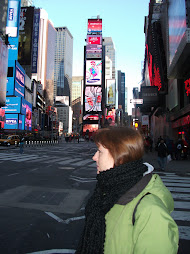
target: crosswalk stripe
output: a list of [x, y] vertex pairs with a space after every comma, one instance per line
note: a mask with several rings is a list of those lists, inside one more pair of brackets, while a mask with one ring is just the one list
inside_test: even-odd
[[190, 183], [190, 179], [180, 179], [182, 180], [174, 179], [168, 179], [162, 178], [162, 180], [166, 183]]
[[19, 162], [28, 161], [26, 160], [30, 160], [33, 159], [31, 160], [38, 158], [39, 156], [32, 155], [34, 156], [31, 155], [29, 156], [27, 156], [23, 158], [23, 156], [21, 159], [17, 158], [12, 159], [12, 161]]
[[177, 186], [190, 188], [190, 182], [189, 184], [187, 183], [182, 184], [184, 183], [178, 183], [174, 182], [176, 183], [172, 182], [174, 183], [167, 183], [167, 186], [173, 186], [171, 187]]
[[172, 193], [172, 197], [175, 199], [178, 199], [186, 201], [190, 201], [190, 195], [188, 194], [176, 193]]
[[190, 202], [187, 202], [185, 201], [186, 202], [182, 201], [184, 202], [178, 201], [174, 201], [174, 208], [181, 208], [186, 209], [190, 209]]
[[176, 211], [174, 210], [171, 215], [174, 220], [177, 221], [190, 221], [190, 212], [188, 211]]
[[168, 189], [172, 192], [177, 192], [180, 193], [178, 192], [183, 193], [185, 192], [186, 193], [190, 193], [190, 189], [188, 188], [172, 187], [169, 187], [166, 185]]
[[180, 239], [189, 240], [190, 240], [190, 227], [186, 226], [180, 226], [178, 227], [179, 231]]
[[58, 164], [63, 165], [65, 165], [69, 163], [72, 165], [73, 165], [72, 161], [73, 162], [81, 160], [78, 158], [73, 159], [63, 160], [62, 162], [58, 162]]
[[70, 163], [74, 166], [82, 166], [92, 161], [92, 159], [85, 159], [87, 160], [83, 160], [79, 162], [75, 163]]

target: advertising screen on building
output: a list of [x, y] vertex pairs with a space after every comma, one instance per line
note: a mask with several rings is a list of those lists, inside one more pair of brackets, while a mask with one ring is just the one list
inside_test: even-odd
[[98, 124], [85, 124], [83, 127], [83, 133], [86, 133], [87, 130], [89, 130], [89, 132], [94, 132], [98, 130]]
[[93, 45], [102, 44], [102, 35], [87, 35], [87, 41], [86, 39], [87, 45]]
[[106, 99], [106, 103], [107, 105], [111, 105], [115, 104], [115, 88], [116, 90], [115, 83], [115, 79], [107, 79], [106, 82], [106, 92], [107, 96]]
[[102, 45], [97, 45], [91, 44], [93, 45], [86, 45], [86, 59], [94, 59], [92, 58], [101, 59], [102, 57]]
[[115, 124], [115, 109], [110, 110], [106, 109], [106, 113], [105, 118], [107, 122], [108, 125], [110, 126], [114, 126]]
[[102, 31], [102, 19], [88, 19], [88, 27], [87, 29], [88, 33], [98, 33], [96, 32], [101, 33]]
[[5, 112], [5, 110], [1, 108], [0, 109], [0, 127], [3, 128], [4, 128], [4, 125], [6, 121]]
[[99, 118], [98, 114], [92, 114], [94, 115], [88, 114], [84, 116], [83, 115], [83, 120], [84, 120], [98, 121], [99, 119]]
[[85, 84], [88, 85], [101, 85], [102, 81], [102, 61], [100, 60], [87, 60], [86, 63], [86, 75]]
[[34, 9], [34, 7], [23, 7], [21, 8], [20, 17], [19, 38], [18, 53], [18, 60], [21, 65], [31, 65], [31, 61], [32, 41], [33, 21]]
[[7, 79], [7, 75], [8, 57], [8, 51], [7, 47], [3, 42], [1, 38], [0, 39], [0, 107], [5, 105], [6, 97], [6, 93]]
[[6, 106], [1, 109], [4, 109], [5, 111], [5, 113], [20, 113], [21, 111], [21, 98], [19, 97], [7, 97], [6, 100]]
[[15, 96], [17, 96], [24, 97], [25, 87], [25, 72], [24, 70], [18, 62], [16, 62], [16, 66], [15, 81]]
[[18, 0], [9, 0], [8, 3], [7, 21], [6, 31], [6, 35], [7, 33], [9, 37], [17, 37], [18, 35], [19, 20], [20, 6], [20, 1]]
[[85, 90], [85, 111], [87, 112], [96, 111], [94, 112], [101, 111], [101, 107], [102, 93], [102, 89], [103, 88], [99, 87], [89, 86], [91, 87], [86, 87]]
[[23, 98], [22, 99], [21, 113], [24, 115], [25, 115], [25, 130], [31, 130], [32, 128], [32, 104], [27, 101]]
[[32, 51], [32, 73], [37, 73], [37, 68], [38, 52], [38, 48], [39, 32], [40, 15], [40, 9], [35, 9], [34, 11], [33, 28], [33, 33], [32, 46], [33, 44]]
[[168, 10], [169, 30], [169, 64], [171, 64], [174, 57], [177, 51], [177, 49], [179, 45], [186, 30], [186, 7], [185, 0], [174, 0], [170, 2]]
[[18, 129], [18, 114], [5, 114], [6, 120], [4, 127], [4, 129]]

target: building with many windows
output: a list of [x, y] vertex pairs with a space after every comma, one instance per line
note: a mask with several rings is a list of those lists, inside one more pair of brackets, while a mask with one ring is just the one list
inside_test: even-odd
[[105, 56], [109, 57], [109, 58], [112, 62], [112, 78], [115, 79], [115, 49], [114, 44], [111, 37], [104, 37], [103, 40], [103, 46], [105, 46]]
[[57, 32], [56, 41], [55, 57], [55, 61], [54, 82], [54, 98], [57, 96], [69, 96], [69, 101], [71, 104], [71, 99], [72, 79], [72, 75], [73, 55], [73, 37], [67, 27], [58, 27], [56, 28]]

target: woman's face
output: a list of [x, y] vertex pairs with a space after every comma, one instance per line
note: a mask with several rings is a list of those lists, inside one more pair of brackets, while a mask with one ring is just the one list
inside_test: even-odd
[[94, 156], [92, 158], [95, 162], [96, 160], [97, 170], [97, 174], [98, 174], [103, 171], [110, 170], [108, 169], [113, 168], [114, 164], [114, 160], [109, 151], [109, 150], [104, 147], [100, 144], [98, 147], [98, 149]]

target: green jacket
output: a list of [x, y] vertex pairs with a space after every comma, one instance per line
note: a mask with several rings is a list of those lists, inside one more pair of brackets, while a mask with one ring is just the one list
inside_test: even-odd
[[[178, 250], [178, 243], [179, 239], [178, 228], [175, 222], [170, 215], [174, 208], [174, 202], [170, 192], [163, 183], [160, 177], [156, 174], [148, 174], [142, 178], [142, 180], [138, 183], [124, 195], [119, 200], [105, 216], [106, 222], [106, 228], [104, 248], [104, 254], [176, 254]], [[142, 199], [136, 208], [136, 213], [134, 210], [137, 203], [142, 196]], [[149, 195], [143, 196], [148, 193]], [[133, 216], [135, 219], [133, 222]]]

